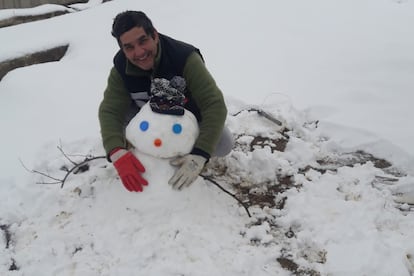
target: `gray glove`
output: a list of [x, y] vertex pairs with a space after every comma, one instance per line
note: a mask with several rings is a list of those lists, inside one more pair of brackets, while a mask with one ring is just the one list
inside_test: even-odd
[[168, 182], [175, 189], [181, 190], [183, 187], [187, 187], [191, 185], [196, 179], [201, 172], [207, 160], [205, 157], [198, 155], [190, 154], [184, 155], [186, 156], [176, 158], [169, 163], [174, 166], [181, 166], [175, 173], [172, 177]]

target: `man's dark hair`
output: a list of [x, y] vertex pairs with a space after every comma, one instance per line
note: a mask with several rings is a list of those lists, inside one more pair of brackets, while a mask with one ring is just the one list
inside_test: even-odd
[[135, 27], [142, 27], [147, 35], [149, 35], [153, 38], [155, 38], [155, 29], [152, 24], [151, 20], [146, 16], [146, 14], [140, 11], [126, 11], [118, 14], [115, 18], [112, 27], [112, 34], [117, 40], [120, 44], [120, 36], [124, 33]]

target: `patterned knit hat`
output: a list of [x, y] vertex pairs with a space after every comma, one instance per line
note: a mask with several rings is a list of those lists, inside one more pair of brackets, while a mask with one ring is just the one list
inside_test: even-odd
[[152, 80], [151, 87], [151, 91], [150, 106], [153, 112], [164, 114], [177, 115], [184, 115], [184, 108], [185, 98], [184, 94], [185, 88], [185, 80], [181, 77], [175, 76], [170, 82], [166, 79], [162, 78], [156, 78]]

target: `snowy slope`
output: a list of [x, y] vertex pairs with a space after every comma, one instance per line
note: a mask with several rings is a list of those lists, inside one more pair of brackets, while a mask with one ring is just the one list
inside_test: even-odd
[[[413, 116], [412, 102], [413, 40], [410, 31], [413, 21], [414, 2], [408, 1], [264, 1], [259, 5], [251, 1], [203, 2], [180, 1], [168, 2], [159, 1], [145, 2], [117, 0], [82, 11], [46, 20], [0, 29], [2, 39], [1, 60], [63, 44], [70, 43], [68, 54], [59, 62], [31, 66], [11, 71], [0, 83], [0, 124], [4, 148], [1, 155], [0, 198], [0, 275], [403, 275], [414, 274], [413, 206], [405, 203], [413, 199], [414, 149], [411, 145], [414, 136], [410, 121]], [[55, 146], [59, 146], [78, 163], [87, 155], [103, 156], [97, 119], [97, 109], [117, 45], [110, 35], [111, 20], [117, 13], [127, 9], [142, 9], [152, 18], [159, 31], [193, 43], [200, 47], [211, 71], [225, 94], [229, 108], [228, 125], [236, 137], [236, 147], [227, 158], [213, 160], [204, 173], [248, 204], [251, 218], [237, 201], [209, 181], [201, 178], [188, 190], [178, 193], [165, 186], [139, 194], [128, 193], [117, 179], [115, 170], [103, 158], [91, 162], [87, 171], [69, 176], [64, 186], [34, 183], [51, 181], [47, 177], [26, 172], [18, 158], [29, 168], [60, 179], [66, 175], [61, 166], [73, 166]], [[286, 132], [252, 109], [264, 109], [287, 126]]]
[[[237, 138], [235, 149], [227, 158], [213, 159], [203, 174], [210, 177], [245, 203], [251, 215], [234, 199], [209, 181], [201, 178], [187, 190], [178, 193], [167, 185], [168, 177], [160, 180], [165, 171], [158, 171], [158, 181], [151, 182], [142, 194], [129, 193], [122, 186], [113, 168], [102, 158], [89, 163], [90, 167], [86, 172], [70, 175], [61, 190], [60, 183], [47, 185], [52, 179], [33, 173], [30, 186], [23, 189], [9, 188], [6, 201], [7, 211], [2, 214], [1, 223], [10, 235], [9, 245], [3, 244], [0, 271], [14, 275], [262, 275], [333, 275], [411, 275], [414, 249], [413, 214], [409, 205], [396, 203], [396, 189], [413, 183], [414, 177], [402, 175], [395, 167], [381, 168], [381, 160], [355, 153], [345, 153], [339, 145], [321, 136], [317, 128], [294, 110], [273, 106], [272, 114], [285, 118], [289, 131], [283, 132], [272, 122], [253, 111], [243, 110], [238, 105], [230, 107], [235, 116], [229, 116], [229, 126]], [[74, 167], [54, 146], [42, 148], [44, 152], [34, 169], [62, 180], [66, 173], [62, 168]], [[85, 155], [100, 156], [102, 152], [98, 139], [60, 145], [65, 153], [71, 153], [68, 158], [77, 162], [83, 161]], [[13, 265], [17, 266], [18, 271], [8, 271]], [[151, 167], [157, 169], [156, 159]], [[284, 150], [282, 141], [288, 141]]]

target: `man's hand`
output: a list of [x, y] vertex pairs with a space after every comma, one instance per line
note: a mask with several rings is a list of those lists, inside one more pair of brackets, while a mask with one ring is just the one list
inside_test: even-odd
[[123, 184], [128, 191], [133, 192], [141, 192], [143, 189], [142, 185], [148, 185], [148, 182], [141, 175], [145, 170], [144, 166], [141, 163], [132, 153], [124, 149], [116, 149], [110, 156], [111, 160], [119, 175]]
[[181, 166], [175, 173], [169, 181], [168, 183], [175, 189], [181, 190], [183, 187], [187, 187], [193, 183], [201, 172], [207, 160], [205, 157], [198, 155], [190, 154], [178, 158], [171, 161], [171, 164], [175, 166]]

